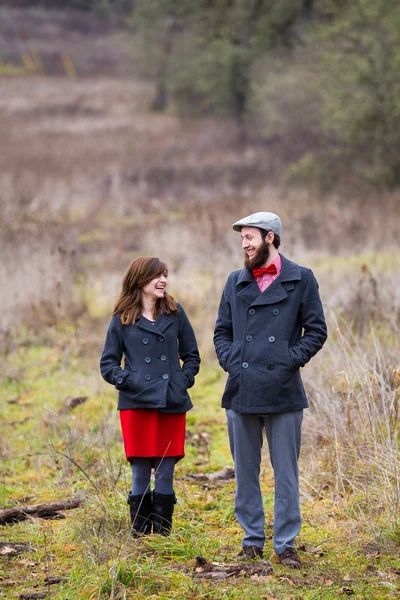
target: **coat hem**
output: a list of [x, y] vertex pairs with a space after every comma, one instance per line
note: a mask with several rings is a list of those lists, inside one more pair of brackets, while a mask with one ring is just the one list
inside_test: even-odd
[[156, 410], [161, 413], [166, 414], [182, 414], [186, 413], [194, 407], [191, 401], [190, 401], [181, 407], [161, 406], [138, 405], [133, 403], [127, 404], [123, 404], [119, 403], [117, 406], [117, 411], [130, 410]]
[[264, 407], [260, 406], [248, 406], [240, 408], [233, 404], [229, 405], [222, 405], [222, 408], [231, 409], [241, 414], [255, 414], [262, 415], [276, 413], [291, 412], [305, 409], [309, 407], [308, 401], [300, 405], [298, 404], [294, 405], [268, 406]]

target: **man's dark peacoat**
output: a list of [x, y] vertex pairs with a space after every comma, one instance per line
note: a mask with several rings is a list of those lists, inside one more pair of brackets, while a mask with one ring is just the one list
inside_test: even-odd
[[[121, 325], [119, 314], [113, 316], [109, 326], [100, 363], [101, 374], [106, 381], [116, 387], [119, 391], [118, 410], [142, 408], [157, 409], [164, 413], [184, 413], [193, 407], [187, 389], [194, 385], [194, 378], [199, 370], [200, 359], [195, 336], [191, 325], [182, 306], [177, 304], [180, 313], [160, 314], [154, 324], [142, 316], [134, 325]], [[120, 367], [124, 355], [124, 370]]]
[[300, 266], [281, 255], [282, 263], [280, 275], [262, 294], [250, 270], [244, 269], [230, 273], [223, 291], [214, 333], [214, 343], [220, 366], [229, 373], [221, 405], [241, 413], [266, 414], [299, 410], [308, 407], [308, 403], [299, 370], [321, 349], [327, 337], [327, 329], [316, 280], [311, 270]]

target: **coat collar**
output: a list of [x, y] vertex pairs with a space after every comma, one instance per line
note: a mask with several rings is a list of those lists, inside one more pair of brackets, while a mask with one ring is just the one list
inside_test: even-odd
[[169, 315], [162, 314], [158, 315], [154, 324], [153, 324], [147, 319], [142, 316], [140, 318], [136, 323], [136, 327], [137, 326], [144, 330], [158, 334], [163, 333], [173, 322], [173, 318]]
[[273, 283], [269, 285], [265, 291], [261, 293], [255, 280], [251, 272], [247, 269], [242, 269], [239, 273], [237, 284], [237, 294], [250, 304], [259, 305], [272, 304], [281, 301], [287, 297], [287, 292], [281, 283], [301, 280], [301, 273], [299, 265], [289, 260], [280, 254], [282, 262], [281, 271], [279, 276]]

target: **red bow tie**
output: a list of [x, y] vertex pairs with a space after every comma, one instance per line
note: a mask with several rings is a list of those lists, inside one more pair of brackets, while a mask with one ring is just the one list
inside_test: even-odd
[[252, 270], [253, 275], [256, 279], [262, 276], [267, 273], [270, 274], [277, 274], [277, 269], [275, 265], [276, 264], [271, 264], [266, 267], [256, 268]]

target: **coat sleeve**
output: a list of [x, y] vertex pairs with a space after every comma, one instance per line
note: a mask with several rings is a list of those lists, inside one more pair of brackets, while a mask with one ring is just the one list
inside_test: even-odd
[[199, 372], [200, 358], [196, 338], [193, 329], [187, 316], [182, 306], [179, 304], [179, 322], [178, 335], [179, 357], [183, 361], [182, 370], [188, 384], [188, 389], [194, 385], [195, 375]]
[[308, 270], [307, 279], [303, 293], [300, 306], [300, 317], [303, 330], [303, 334], [299, 341], [290, 349], [291, 356], [293, 363], [296, 368], [304, 366], [322, 347], [327, 338], [327, 328], [323, 308], [318, 289], [318, 284], [311, 270]]
[[233, 342], [233, 331], [231, 306], [229, 300], [229, 278], [224, 288], [219, 305], [217, 319], [214, 331], [214, 336], [213, 340], [215, 349], [219, 363], [224, 370], [226, 370], [226, 366], [227, 358]]
[[112, 317], [106, 336], [104, 347], [100, 361], [100, 368], [101, 374], [105, 381], [117, 387], [117, 389], [121, 389], [126, 378], [129, 374], [129, 371], [121, 369], [121, 362], [124, 350], [123, 345], [122, 330], [122, 326], [120, 322], [120, 315], [117, 314]]

